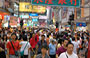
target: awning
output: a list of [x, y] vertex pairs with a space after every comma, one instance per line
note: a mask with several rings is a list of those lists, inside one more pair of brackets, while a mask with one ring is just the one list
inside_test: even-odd
[[3, 12], [8, 12], [4, 9], [0, 8], [0, 11]]
[[15, 12], [12, 10], [14, 9], [9, 8], [6, 9], [11, 13]]
[[74, 22], [90, 22], [90, 16], [87, 16], [79, 19], [75, 19]]

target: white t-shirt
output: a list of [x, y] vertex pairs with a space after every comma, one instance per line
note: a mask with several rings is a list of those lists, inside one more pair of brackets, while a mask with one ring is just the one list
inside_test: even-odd
[[73, 51], [76, 55], [77, 53], [77, 48], [79, 48], [79, 44], [77, 42], [73, 41], [72, 42], [74, 46], [74, 50]]
[[[23, 51], [24, 50], [24, 54], [24, 55], [28, 55], [28, 50], [31, 46], [29, 42], [28, 41], [24, 41], [20, 42], [20, 45], [22, 45], [20, 51]], [[26, 46], [25, 51], [24, 49], [24, 47]], [[28, 44], [26, 43], [28, 42]], [[26, 45], [27, 44], [27, 47]]]
[[[58, 58], [78, 58], [78, 56], [74, 53], [71, 55], [70, 55], [66, 52], [65, 52], [61, 54], [60, 55]], [[67, 55], [67, 56], [66, 57], [66, 55]]]

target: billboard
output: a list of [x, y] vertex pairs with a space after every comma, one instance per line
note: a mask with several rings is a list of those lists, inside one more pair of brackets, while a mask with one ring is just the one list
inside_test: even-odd
[[29, 2], [20, 2], [19, 5], [19, 11], [22, 12], [32, 12], [41, 13], [45, 13], [46, 9], [46, 7], [42, 6], [31, 5]]
[[38, 14], [36, 13], [29, 13], [29, 16], [38, 16]]
[[76, 24], [77, 28], [78, 26], [81, 27], [86, 27], [86, 23], [82, 22], [77, 22]]
[[60, 6], [73, 7], [79, 7], [80, 5], [80, 0], [32, 0], [32, 4], [35, 5], [43, 5], [56, 6]]
[[31, 12], [32, 10], [32, 5], [30, 3], [26, 2], [20, 2], [19, 5], [19, 11], [22, 12]]

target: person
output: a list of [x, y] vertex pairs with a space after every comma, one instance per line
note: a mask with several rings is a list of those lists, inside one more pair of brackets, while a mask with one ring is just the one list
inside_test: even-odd
[[65, 39], [64, 38], [63, 43], [61, 47], [57, 49], [56, 54], [56, 58], [58, 58], [58, 57], [61, 53], [66, 52], [67, 48], [66, 50], [66, 44], [69, 42], [67, 41], [69, 40]]
[[8, 31], [7, 38], [7, 42], [11, 41], [11, 37], [10, 39], [11, 35], [11, 33], [12, 32]]
[[7, 54], [7, 47], [6, 49], [7, 41], [7, 35], [3, 35], [3, 41], [5, 45], [5, 54]]
[[85, 41], [85, 49], [86, 47], [85, 54], [85, 58], [87, 58], [88, 50], [88, 42], [89, 44], [88, 36]]
[[74, 44], [74, 48], [73, 52], [76, 54], [77, 54], [79, 46], [77, 42], [76, 40], [75, 42], [75, 37], [73, 37], [72, 40], [73, 46]]
[[78, 57], [73, 51], [74, 45], [71, 43], [69, 43], [65, 46], [67, 47], [67, 51], [62, 53], [63, 54], [60, 54], [59, 58], [78, 58]]
[[50, 58], [47, 54], [48, 46], [45, 44], [44, 43], [41, 47], [41, 54], [39, 54], [35, 57], [38, 58]]
[[1, 35], [0, 38], [0, 58], [6, 58], [5, 51], [5, 43], [3, 41]]
[[17, 34], [13, 33], [12, 32], [11, 37], [12, 40], [7, 43], [7, 58], [18, 58], [20, 56], [16, 55], [15, 51], [17, 51], [18, 52], [20, 48], [19, 43], [20, 42], [16, 41], [16, 35]]
[[37, 42], [35, 40], [35, 34], [33, 32], [32, 37], [30, 40], [30, 43], [32, 48], [30, 53], [32, 58], [34, 57], [34, 55], [36, 48]]
[[49, 35], [47, 35], [47, 39], [46, 40], [48, 46], [50, 42], [49, 38], [50, 40]]
[[24, 55], [20, 57], [23, 58], [28, 58], [29, 53], [31, 45], [30, 44], [27, 40], [27, 36], [24, 35], [23, 38], [24, 41], [21, 41], [20, 43], [21, 47], [20, 52], [24, 50]]
[[56, 58], [56, 45], [54, 40], [52, 40], [52, 41], [49, 45], [49, 56], [52, 58]]
[[42, 35], [41, 38], [42, 39], [38, 42], [37, 47], [37, 54], [40, 54], [41, 52], [41, 46], [44, 44], [48, 45], [47, 44], [47, 42], [45, 40], [45, 35]]
[[40, 35], [38, 31], [35, 36], [36, 45], [39, 41], [39, 35]]

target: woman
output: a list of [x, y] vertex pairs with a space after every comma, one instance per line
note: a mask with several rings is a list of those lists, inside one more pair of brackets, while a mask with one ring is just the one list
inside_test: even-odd
[[7, 35], [3, 35], [3, 41], [5, 45], [5, 54], [7, 54], [7, 50], [6, 46], [7, 42]]
[[0, 58], [6, 58], [5, 51], [5, 45], [1, 37], [0, 38]]
[[18, 53], [20, 46], [19, 47], [19, 42], [15, 40], [17, 39], [17, 38], [15, 33], [12, 33], [11, 38], [12, 40], [7, 43], [7, 57], [10, 58], [19, 58], [19, 53]]
[[24, 55], [20, 57], [23, 58], [28, 58], [31, 45], [30, 44], [27, 40], [27, 36], [24, 35], [23, 37], [23, 41], [20, 42], [21, 47], [20, 52], [23, 51], [24, 51]]
[[33, 32], [32, 37], [30, 40], [30, 42], [32, 49], [31, 54], [31, 58], [35, 57], [34, 56], [34, 52], [36, 49], [37, 42], [36, 42], [35, 38], [35, 34]]

